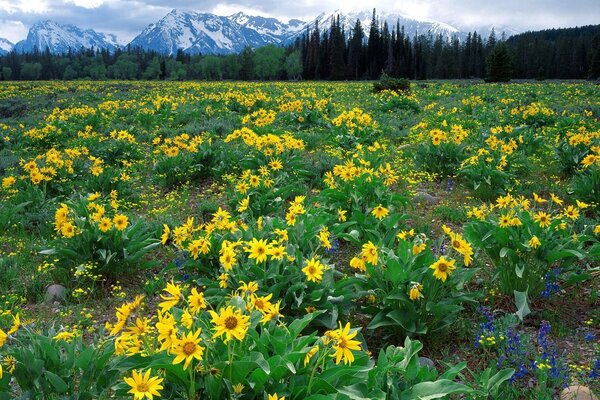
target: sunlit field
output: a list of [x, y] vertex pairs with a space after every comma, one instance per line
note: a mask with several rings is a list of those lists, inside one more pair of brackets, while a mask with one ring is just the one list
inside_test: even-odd
[[512, 399], [553, 399], [568, 385], [581, 384], [599, 390], [600, 335], [600, 86], [591, 82], [487, 84], [471, 82], [412, 82], [410, 92], [373, 91], [373, 83], [108, 82], [0, 82], [0, 398], [63, 399], [145, 398], [196, 399], [410, 399], [423, 398]]

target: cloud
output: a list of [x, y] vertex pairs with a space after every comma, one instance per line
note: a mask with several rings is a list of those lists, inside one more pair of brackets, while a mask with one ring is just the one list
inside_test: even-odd
[[3, 37], [14, 43], [26, 37], [27, 36], [28, 28], [21, 21], [15, 20], [4, 19], [0, 19], [0, 25], [2, 29], [0, 33], [0, 37]]
[[152, 0], [0, 0], [0, 37], [5, 37], [14, 42], [25, 38], [28, 27], [39, 20], [51, 19], [61, 23], [69, 23], [107, 33], [115, 33], [121, 41], [127, 42], [150, 24], [156, 22], [174, 8], [227, 15], [240, 11], [248, 13], [285, 19], [296, 18], [310, 21], [320, 13], [340, 9], [344, 11], [370, 9], [374, 7], [381, 11], [396, 12], [419, 18], [427, 18], [449, 23], [464, 29], [494, 25], [510, 26], [520, 30], [575, 26], [598, 23], [600, 19], [600, 8], [595, 0], [564, 1], [560, 0], [505, 0], [498, 2], [484, 2], [480, 0], [404, 0], [400, 2], [393, 0], [346, 0], [342, 2], [331, 0], [297, 0], [292, 2], [277, 0], [234, 0], [216, 3], [209, 0], [180, 0], [174, 1]]

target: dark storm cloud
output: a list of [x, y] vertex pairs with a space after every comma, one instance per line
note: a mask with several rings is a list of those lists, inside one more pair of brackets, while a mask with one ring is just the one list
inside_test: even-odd
[[461, 28], [496, 25], [506, 25], [521, 30], [573, 26], [600, 23], [600, 3], [596, 0], [561, 1], [557, 0], [506, 0], [495, 2], [486, 2], [479, 0], [404, 0], [400, 2], [393, 0], [346, 0], [342, 2], [330, 0], [302, 0], [290, 2], [278, 0], [238, 0], [217, 3], [207, 0], [186, 0], [170, 1], [148, 0], [0, 0], [0, 37], [7, 37], [14, 41], [24, 38], [27, 28], [37, 21], [47, 19], [116, 34], [123, 41], [130, 40], [148, 25], [160, 19], [172, 9], [179, 9], [228, 14], [238, 11], [252, 12], [262, 15], [289, 18], [311, 19], [320, 13], [340, 9], [369, 9], [373, 7], [383, 11], [398, 12], [422, 18], [428, 18], [450, 23]]

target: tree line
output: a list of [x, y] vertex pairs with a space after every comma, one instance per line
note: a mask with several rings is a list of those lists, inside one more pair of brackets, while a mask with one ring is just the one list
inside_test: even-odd
[[254, 49], [247, 47], [240, 53], [223, 56], [211, 55], [189, 55], [180, 50], [173, 58], [138, 48], [119, 49], [112, 53], [106, 50], [81, 49], [58, 55], [52, 54], [49, 49], [23, 54], [12, 52], [0, 57], [0, 80], [105, 79], [181, 80], [188, 79], [220, 80], [224, 79], [257, 80], [301, 79], [346, 80], [377, 79], [381, 74], [412, 79], [441, 79], [488, 78], [492, 80], [523, 79], [583, 79], [600, 77], [600, 25], [522, 33], [509, 38], [497, 37], [494, 30], [486, 39], [476, 32], [470, 32], [461, 41], [457, 35], [448, 38], [440, 34], [423, 33], [409, 36], [399, 22], [391, 28], [386, 21], [381, 24], [375, 11], [367, 32], [358, 20], [348, 33], [338, 18], [333, 18], [330, 27], [320, 27], [317, 22], [286, 48], [272, 45]]

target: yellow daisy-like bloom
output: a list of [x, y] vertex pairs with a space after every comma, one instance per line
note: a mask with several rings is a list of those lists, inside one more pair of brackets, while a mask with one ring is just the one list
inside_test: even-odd
[[220, 309], [218, 314], [210, 309], [209, 312], [212, 318], [212, 323], [215, 324], [213, 338], [217, 338], [225, 334], [226, 336], [224, 342], [226, 343], [233, 338], [242, 341], [245, 337], [249, 327], [249, 321], [250, 317], [242, 314], [241, 311], [230, 306]]
[[114, 216], [113, 221], [114, 225], [117, 230], [122, 231], [128, 226], [128, 217], [122, 214], [118, 214]]
[[220, 252], [220, 256], [219, 260], [226, 272], [230, 271], [236, 263], [236, 256], [234, 246], [227, 244], [226, 246], [225, 241], [222, 245]]
[[533, 194], [534, 198], [534, 201], [538, 204], [542, 204], [547, 202], [548, 201], [544, 199], [538, 195], [538, 194], [534, 192]]
[[243, 393], [244, 385], [240, 383], [233, 385], [234, 394], [235, 393], [237, 395], [241, 395], [242, 391]]
[[551, 193], [550, 196], [551, 196], [551, 200], [555, 203], [560, 206], [562, 206], [563, 202], [560, 198], [553, 193]]
[[104, 217], [102, 218], [101, 218], [99, 222], [98, 227], [101, 232], [106, 232], [112, 228], [112, 221], [108, 218]]
[[6, 343], [8, 336], [1, 328], [0, 331], [0, 349]]
[[241, 213], [247, 210], [249, 206], [250, 197], [249, 196], [239, 201], [237, 210]]
[[279, 170], [283, 168], [283, 163], [278, 159], [272, 159], [269, 163], [270, 168], [275, 171]]
[[170, 229], [168, 225], [164, 224], [163, 225], [163, 232], [161, 236], [161, 244], [164, 245], [167, 243], [170, 237], [171, 230]]
[[595, 163], [600, 160], [600, 158], [597, 156], [593, 154], [588, 154], [586, 157], [585, 156], [581, 162], [581, 164], [585, 167], [583, 168], [587, 168]]
[[75, 236], [75, 226], [70, 222], [65, 222], [61, 227], [61, 233], [63, 237], [67, 238], [71, 238]]
[[309, 363], [311, 358], [318, 352], [319, 348], [319, 346], [314, 346], [308, 351], [304, 359], [304, 366], [305, 366]]
[[132, 389], [127, 393], [134, 394], [134, 400], [142, 400], [147, 397], [148, 399], [152, 400], [154, 396], [160, 396], [159, 390], [163, 389], [162, 382], [164, 378], [154, 377], [150, 377], [151, 371], [149, 368], [144, 375], [141, 372], [133, 371], [132, 377], [125, 377], [124, 380]]
[[2, 179], [2, 186], [3, 188], [7, 188], [11, 186], [16, 182], [16, 178], [12, 176], [10, 176]]
[[253, 295], [252, 298], [252, 306], [253, 308], [262, 312], [266, 312], [272, 305], [270, 301], [273, 295], [272, 294], [268, 294], [267, 296], [258, 297]]
[[579, 218], [580, 213], [577, 207], [572, 206], [574, 205], [569, 205], [568, 207], [564, 209], [563, 214], [567, 217], [572, 220], [575, 220]]
[[188, 295], [188, 302], [191, 310], [194, 314], [202, 310], [208, 308], [204, 297], [204, 293], [198, 292], [196, 288], [192, 288], [190, 297]]
[[173, 315], [169, 313], [162, 314], [159, 310], [158, 315], [159, 322], [156, 323], [156, 329], [158, 333], [158, 340], [161, 344], [160, 351], [169, 350], [177, 339], [177, 330], [176, 323], [175, 319]]
[[284, 316], [280, 313], [280, 309], [281, 301], [279, 300], [274, 304], [270, 304], [270, 306], [265, 311], [261, 311], [262, 315], [263, 313], [263, 318], [262, 318], [260, 323], [265, 324], [272, 320], [278, 319], [278, 318]]
[[72, 332], [64, 331], [57, 334], [53, 337], [53, 340], [60, 340], [70, 343], [75, 336], [76, 335]]
[[512, 217], [509, 215], [501, 215], [499, 219], [499, 225], [501, 228], [505, 228], [511, 226], [512, 224]]
[[254, 237], [251, 242], [247, 242], [248, 246], [243, 249], [248, 253], [250, 253], [248, 257], [255, 260], [257, 265], [258, 264], [266, 261], [269, 250], [269, 245], [265, 239], [258, 240]]
[[266, 400], [285, 400], [285, 397], [279, 397], [277, 393], [273, 394], [268, 394], [268, 399]]
[[351, 350], [361, 350], [360, 342], [356, 340], [351, 340], [357, 335], [357, 331], [350, 333], [350, 323], [347, 323], [343, 329], [340, 322], [339, 324], [339, 328], [336, 330], [329, 333], [329, 335], [333, 340], [334, 343], [332, 347], [336, 352], [331, 356], [335, 358], [336, 365], [343, 359], [344, 364], [351, 364], [354, 360], [354, 356]]
[[13, 320], [13, 324], [8, 332], [8, 335], [11, 335], [17, 332], [21, 325], [20, 318], [20, 314], [18, 313], [14, 316], [12, 316]]
[[347, 219], [347, 215], [346, 217], [347, 211], [348, 210], [339, 209], [337, 210], [338, 214], [338, 221], [341, 222], [345, 222]]
[[193, 359], [202, 360], [204, 350], [204, 346], [200, 346], [201, 339], [199, 336], [201, 332], [200, 328], [196, 332], [190, 331], [180, 339], [177, 339], [174, 343], [171, 349], [172, 354], [177, 355], [173, 361], [173, 365], [178, 364], [185, 360], [183, 368], [186, 370]]
[[312, 281], [317, 283], [321, 281], [323, 277], [323, 273], [324, 265], [318, 260], [313, 257], [308, 262], [305, 268], [302, 269], [302, 271], [307, 277], [307, 281]]
[[387, 216], [389, 214], [389, 210], [381, 205], [380, 203], [379, 205], [372, 210], [371, 214], [375, 216], [376, 218], [380, 220]]
[[229, 276], [227, 273], [224, 273], [219, 276], [219, 287], [222, 288], [227, 288], [228, 284], [228, 280]]
[[248, 282], [248, 283], [241, 281], [241, 284], [237, 292], [238, 292], [240, 296], [249, 298], [253, 295], [258, 291], [259, 287], [257, 282], [253, 281]]
[[414, 301], [419, 299], [423, 297], [422, 293], [420, 292], [424, 289], [423, 288], [422, 284], [418, 283], [413, 283], [409, 292], [409, 296], [410, 300]]
[[281, 261], [287, 254], [284, 246], [272, 246], [267, 254], [272, 257], [271, 258], [272, 260], [276, 260]]
[[455, 260], [446, 260], [444, 256], [441, 256], [438, 261], [437, 261], [429, 267], [434, 270], [433, 273], [434, 277], [445, 282], [448, 276], [451, 275], [452, 271], [456, 269]]
[[414, 243], [413, 245], [412, 252], [413, 256], [416, 256], [425, 250], [427, 246], [426, 243], [419, 243], [421, 244]]
[[376, 265], [378, 261], [378, 248], [370, 241], [367, 243], [362, 245], [362, 258], [367, 262], [373, 265]]
[[181, 287], [175, 284], [172, 280], [171, 282], [167, 282], [167, 287], [162, 290], [168, 293], [168, 295], [159, 295], [164, 301], [158, 304], [161, 308], [162, 312], [165, 312], [169, 310], [179, 302], [181, 298]]
[[11, 374], [14, 373], [16, 366], [16, 360], [14, 356], [12, 356], [8, 355], [4, 357], [4, 365]]
[[552, 218], [550, 215], [542, 211], [541, 211], [534, 215], [534, 221], [538, 223], [540, 227], [545, 228], [549, 226], [551, 224]]
[[540, 240], [536, 237], [538, 236], [533, 236], [528, 242], [530, 247], [535, 249], [536, 248], [540, 246], [541, 244]]
[[353, 268], [357, 269], [362, 272], [364, 272], [366, 271], [366, 267], [365, 262], [361, 257], [353, 257], [350, 261], [350, 266]]

